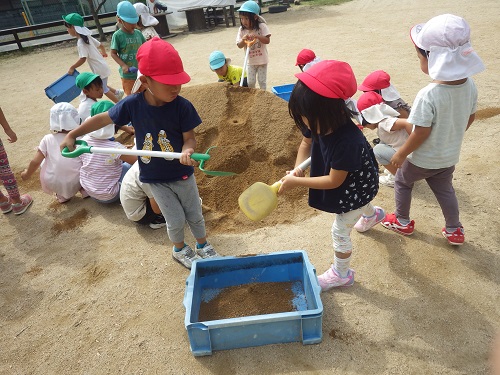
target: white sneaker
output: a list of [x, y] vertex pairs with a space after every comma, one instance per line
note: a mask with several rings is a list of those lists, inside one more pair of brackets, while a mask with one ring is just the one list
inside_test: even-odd
[[202, 258], [213, 258], [220, 257], [220, 256], [215, 250], [212, 245], [207, 242], [203, 248], [196, 248], [196, 253]]
[[369, 217], [364, 216], [363, 214], [361, 217], [354, 226], [354, 229], [359, 232], [365, 232], [367, 231], [377, 224], [383, 221], [385, 217], [385, 212], [381, 207], [375, 206], [375, 214]]
[[175, 251], [173, 247], [172, 254], [172, 256], [176, 261], [180, 263], [184, 266], [189, 269], [191, 269], [192, 263], [197, 260], [201, 259], [201, 257], [197, 255], [189, 245], [185, 245], [180, 251]]
[[395, 177], [395, 176], [389, 173], [390, 174], [379, 176], [379, 184], [381, 185], [390, 187], [394, 187]]

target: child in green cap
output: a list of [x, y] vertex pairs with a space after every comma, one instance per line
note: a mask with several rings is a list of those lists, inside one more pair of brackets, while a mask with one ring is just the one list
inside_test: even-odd
[[102, 80], [103, 92], [110, 100], [116, 103], [124, 96], [124, 91], [118, 88], [118, 90], [108, 86], [107, 82], [111, 72], [109, 67], [104, 59], [107, 55], [105, 48], [100, 42], [91, 36], [91, 31], [86, 27], [84, 27], [84, 21], [82, 16], [76, 12], [62, 16], [69, 35], [77, 38], [77, 47], [79, 58], [68, 70], [68, 74], [72, 75], [76, 69], [82, 65], [87, 61], [92, 72], [100, 76]]

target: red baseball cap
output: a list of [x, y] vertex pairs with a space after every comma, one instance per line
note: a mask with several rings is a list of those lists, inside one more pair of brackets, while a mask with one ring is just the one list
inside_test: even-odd
[[312, 61], [316, 56], [314, 52], [312, 50], [308, 49], [302, 49], [299, 53], [296, 60], [296, 66], [299, 65], [304, 65]]
[[295, 74], [295, 76], [309, 88], [317, 94], [330, 98], [340, 98], [345, 100], [353, 96], [357, 90], [357, 82], [351, 67], [348, 63], [334, 60], [323, 60], [314, 65], [305, 72]]
[[361, 91], [371, 91], [384, 89], [390, 86], [390, 78], [389, 74], [382, 70], [376, 70], [368, 75], [364, 80], [361, 85], [357, 88]]
[[172, 45], [158, 37], [154, 37], [140, 46], [137, 53], [138, 68], [142, 75], [151, 77], [154, 80], [163, 84], [174, 85], [180, 85], [190, 82], [190, 76], [184, 71], [182, 61], [178, 53]]
[[359, 98], [357, 102], [357, 109], [361, 112], [375, 105], [379, 104], [384, 103], [383, 97], [375, 92], [371, 91], [370, 91], [363, 93]]

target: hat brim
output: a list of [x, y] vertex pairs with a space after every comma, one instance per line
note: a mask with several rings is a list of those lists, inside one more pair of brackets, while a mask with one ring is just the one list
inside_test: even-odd
[[415, 46], [416, 46], [421, 49], [425, 49], [418, 40], [418, 35], [422, 28], [424, 27], [425, 23], [421, 23], [414, 26], [410, 29], [410, 37]]
[[125, 22], [132, 24], [137, 24], [138, 20], [139, 20], [139, 16], [133, 18], [127, 17], [118, 16], [119, 18]]
[[154, 26], [158, 25], [159, 23], [158, 19], [155, 18], [155, 17], [148, 13], [142, 13], [138, 16], [140, 16], [142, 24], [147, 27]]
[[86, 27], [74, 26], [76, 32], [81, 35], [85, 35], [88, 36], [92, 34], [92, 32]]
[[131, 90], [131, 93], [137, 93], [138, 91], [142, 85], [142, 80], [141, 82], [140, 78], [142, 75], [138, 69], [137, 74], [137, 79], [135, 81], [133, 86]]
[[152, 79], [160, 83], [170, 85], [180, 85], [185, 84], [189, 82], [191, 78], [190, 77], [185, 71], [175, 74], [164, 75], [150, 76]]
[[309, 88], [316, 93], [322, 96], [330, 98], [340, 98], [333, 91], [328, 88], [321, 82], [314, 77], [309, 74], [305, 72], [295, 74], [295, 76]]
[[365, 84], [362, 83], [362, 84], [358, 86], [358, 90], [361, 91], [365, 92], [377, 90], [371, 85]]

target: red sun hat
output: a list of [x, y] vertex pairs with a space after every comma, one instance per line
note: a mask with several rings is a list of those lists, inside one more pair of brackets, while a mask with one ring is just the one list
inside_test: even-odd
[[382, 70], [376, 70], [368, 75], [364, 80], [361, 85], [357, 88], [361, 91], [368, 91], [381, 90], [386, 88], [390, 86], [390, 75]]
[[371, 91], [367, 91], [369, 92], [366, 92], [360, 96], [357, 102], [357, 108], [360, 112], [373, 106], [379, 104], [384, 103], [383, 97], [375, 92]]
[[178, 53], [172, 45], [158, 37], [154, 37], [140, 46], [137, 53], [138, 68], [142, 75], [147, 76], [160, 83], [171, 85], [181, 85], [190, 82], [190, 76], [184, 71], [182, 61]]
[[357, 90], [357, 84], [355, 76], [351, 67], [348, 63], [335, 60], [323, 60], [314, 65], [305, 72], [295, 74], [295, 76], [309, 88], [316, 93], [322, 96], [330, 98], [339, 98], [345, 100], [353, 96]]
[[296, 63], [295, 65], [304, 65], [312, 61], [316, 56], [314, 52], [312, 50], [308, 49], [302, 49], [297, 56]]

